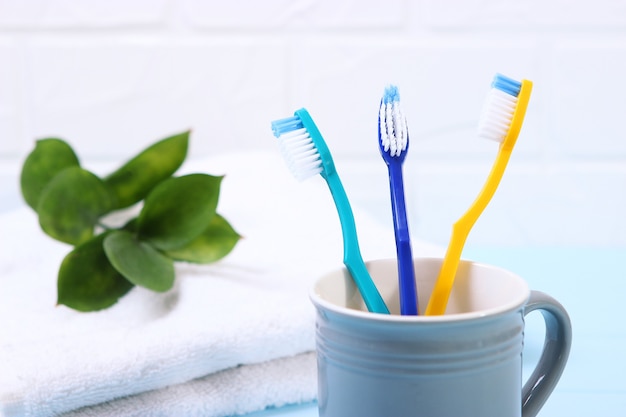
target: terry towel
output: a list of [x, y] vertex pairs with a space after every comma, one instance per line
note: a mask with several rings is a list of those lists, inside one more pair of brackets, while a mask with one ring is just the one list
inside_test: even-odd
[[[39, 230], [36, 216], [28, 207], [0, 215], [0, 416], [55, 416], [64, 413], [73, 416], [224, 416], [247, 413], [273, 406], [315, 400], [316, 380], [314, 349], [314, 310], [307, 296], [313, 281], [323, 273], [342, 266], [342, 239], [338, 216], [325, 182], [319, 177], [300, 183], [291, 178], [279, 154], [271, 152], [250, 152], [188, 162], [180, 172], [203, 172], [224, 176], [218, 210], [244, 237], [231, 254], [213, 265], [177, 264], [176, 287], [162, 295], [137, 287], [110, 309], [92, 313], [80, 313], [56, 304], [56, 275], [62, 259], [72, 248], [49, 238]], [[355, 217], [364, 259], [395, 257], [394, 232], [355, 208]], [[440, 248], [415, 241], [415, 256], [441, 254]]]

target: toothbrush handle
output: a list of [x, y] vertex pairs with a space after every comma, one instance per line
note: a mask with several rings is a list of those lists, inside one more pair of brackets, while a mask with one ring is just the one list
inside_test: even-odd
[[502, 178], [511, 155], [512, 148], [501, 144], [498, 154], [488, 178], [476, 199], [468, 209], [453, 225], [451, 237], [440, 271], [425, 312], [426, 315], [441, 315], [445, 313], [446, 308], [456, 275], [465, 243], [472, 228], [492, 198]]
[[403, 183], [402, 163], [390, 163], [389, 168], [390, 190], [396, 244], [398, 263], [398, 269], [400, 308], [402, 315], [418, 315], [418, 302], [412, 251], [406, 213], [405, 198]]
[[370, 312], [388, 314], [390, 313], [386, 305], [376, 287], [365, 265], [360, 252], [353, 213], [343, 186], [336, 172], [331, 171], [329, 175], [322, 175], [327, 182], [334, 200], [340, 220], [342, 230], [344, 249], [344, 257], [343, 262], [350, 273], [367, 307]]

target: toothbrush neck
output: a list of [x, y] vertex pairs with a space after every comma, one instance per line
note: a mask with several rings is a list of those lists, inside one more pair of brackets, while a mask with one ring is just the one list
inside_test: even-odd
[[391, 163], [389, 166], [389, 175], [391, 199], [392, 211], [394, 224], [394, 228], [397, 242], [410, 241], [406, 209], [402, 167], [400, 163]]
[[[322, 171], [321, 175], [328, 181], [333, 178], [335, 178], [338, 185], [333, 186], [339, 188], [343, 191], [343, 187], [337, 175], [337, 172], [332, 158], [327, 158], [321, 157], [322, 165]], [[333, 188], [331, 187], [331, 193]], [[345, 190], [344, 193], [345, 195]]]
[[344, 259], [355, 256], [361, 258], [355, 222], [352, 210], [348, 199], [342, 184], [336, 172], [323, 171], [322, 175], [327, 182], [337, 209], [340, 221], [343, 237], [344, 255]]

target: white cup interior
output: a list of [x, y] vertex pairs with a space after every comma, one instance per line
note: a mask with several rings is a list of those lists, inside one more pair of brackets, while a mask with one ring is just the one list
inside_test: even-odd
[[[471, 318], [519, 308], [526, 303], [530, 293], [527, 283], [514, 273], [494, 266], [467, 261], [460, 262], [454, 284], [444, 316], [422, 316], [426, 307], [439, 272], [442, 260], [438, 258], [416, 258], [414, 262], [420, 316], [399, 316], [399, 304], [397, 264], [395, 259], [385, 259], [366, 262], [367, 269], [392, 314], [404, 319], [437, 320]], [[350, 274], [344, 268], [326, 274], [317, 281], [311, 294], [312, 301], [329, 309], [346, 314], [366, 314], [370, 315]], [[390, 317], [387, 315], [379, 315], [383, 317]]]

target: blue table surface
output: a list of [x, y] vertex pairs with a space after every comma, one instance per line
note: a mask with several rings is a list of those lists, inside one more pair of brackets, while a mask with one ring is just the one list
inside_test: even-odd
[[[495, 265], [512, 271], [526, 279], [532, 289], [546, 292], [561, 302], [570, 314], [573, 328], [573, 343], [568, 363], [558, 385], [538, 415], [544, 417], [570, 417], [583, 416], [622, 417], [626, 415], [626, 328], [623, 319], [626, 314], [621, 308], [626, 299], [626, 275], [623, 264], [626, 259], [626, 248], [576, 247], [544, 247], [520, 248], [471, 247], [467, 246], [463, 258]], [[524, 358], [524, 376], [529, 375], [540, 353], [543, 341], [543, 322], [540, 315], [532, 313], [527, 318]], [[250, 414], [249, 417], [312, 417], [318, 415], [315, 402], [278, 408]]]

